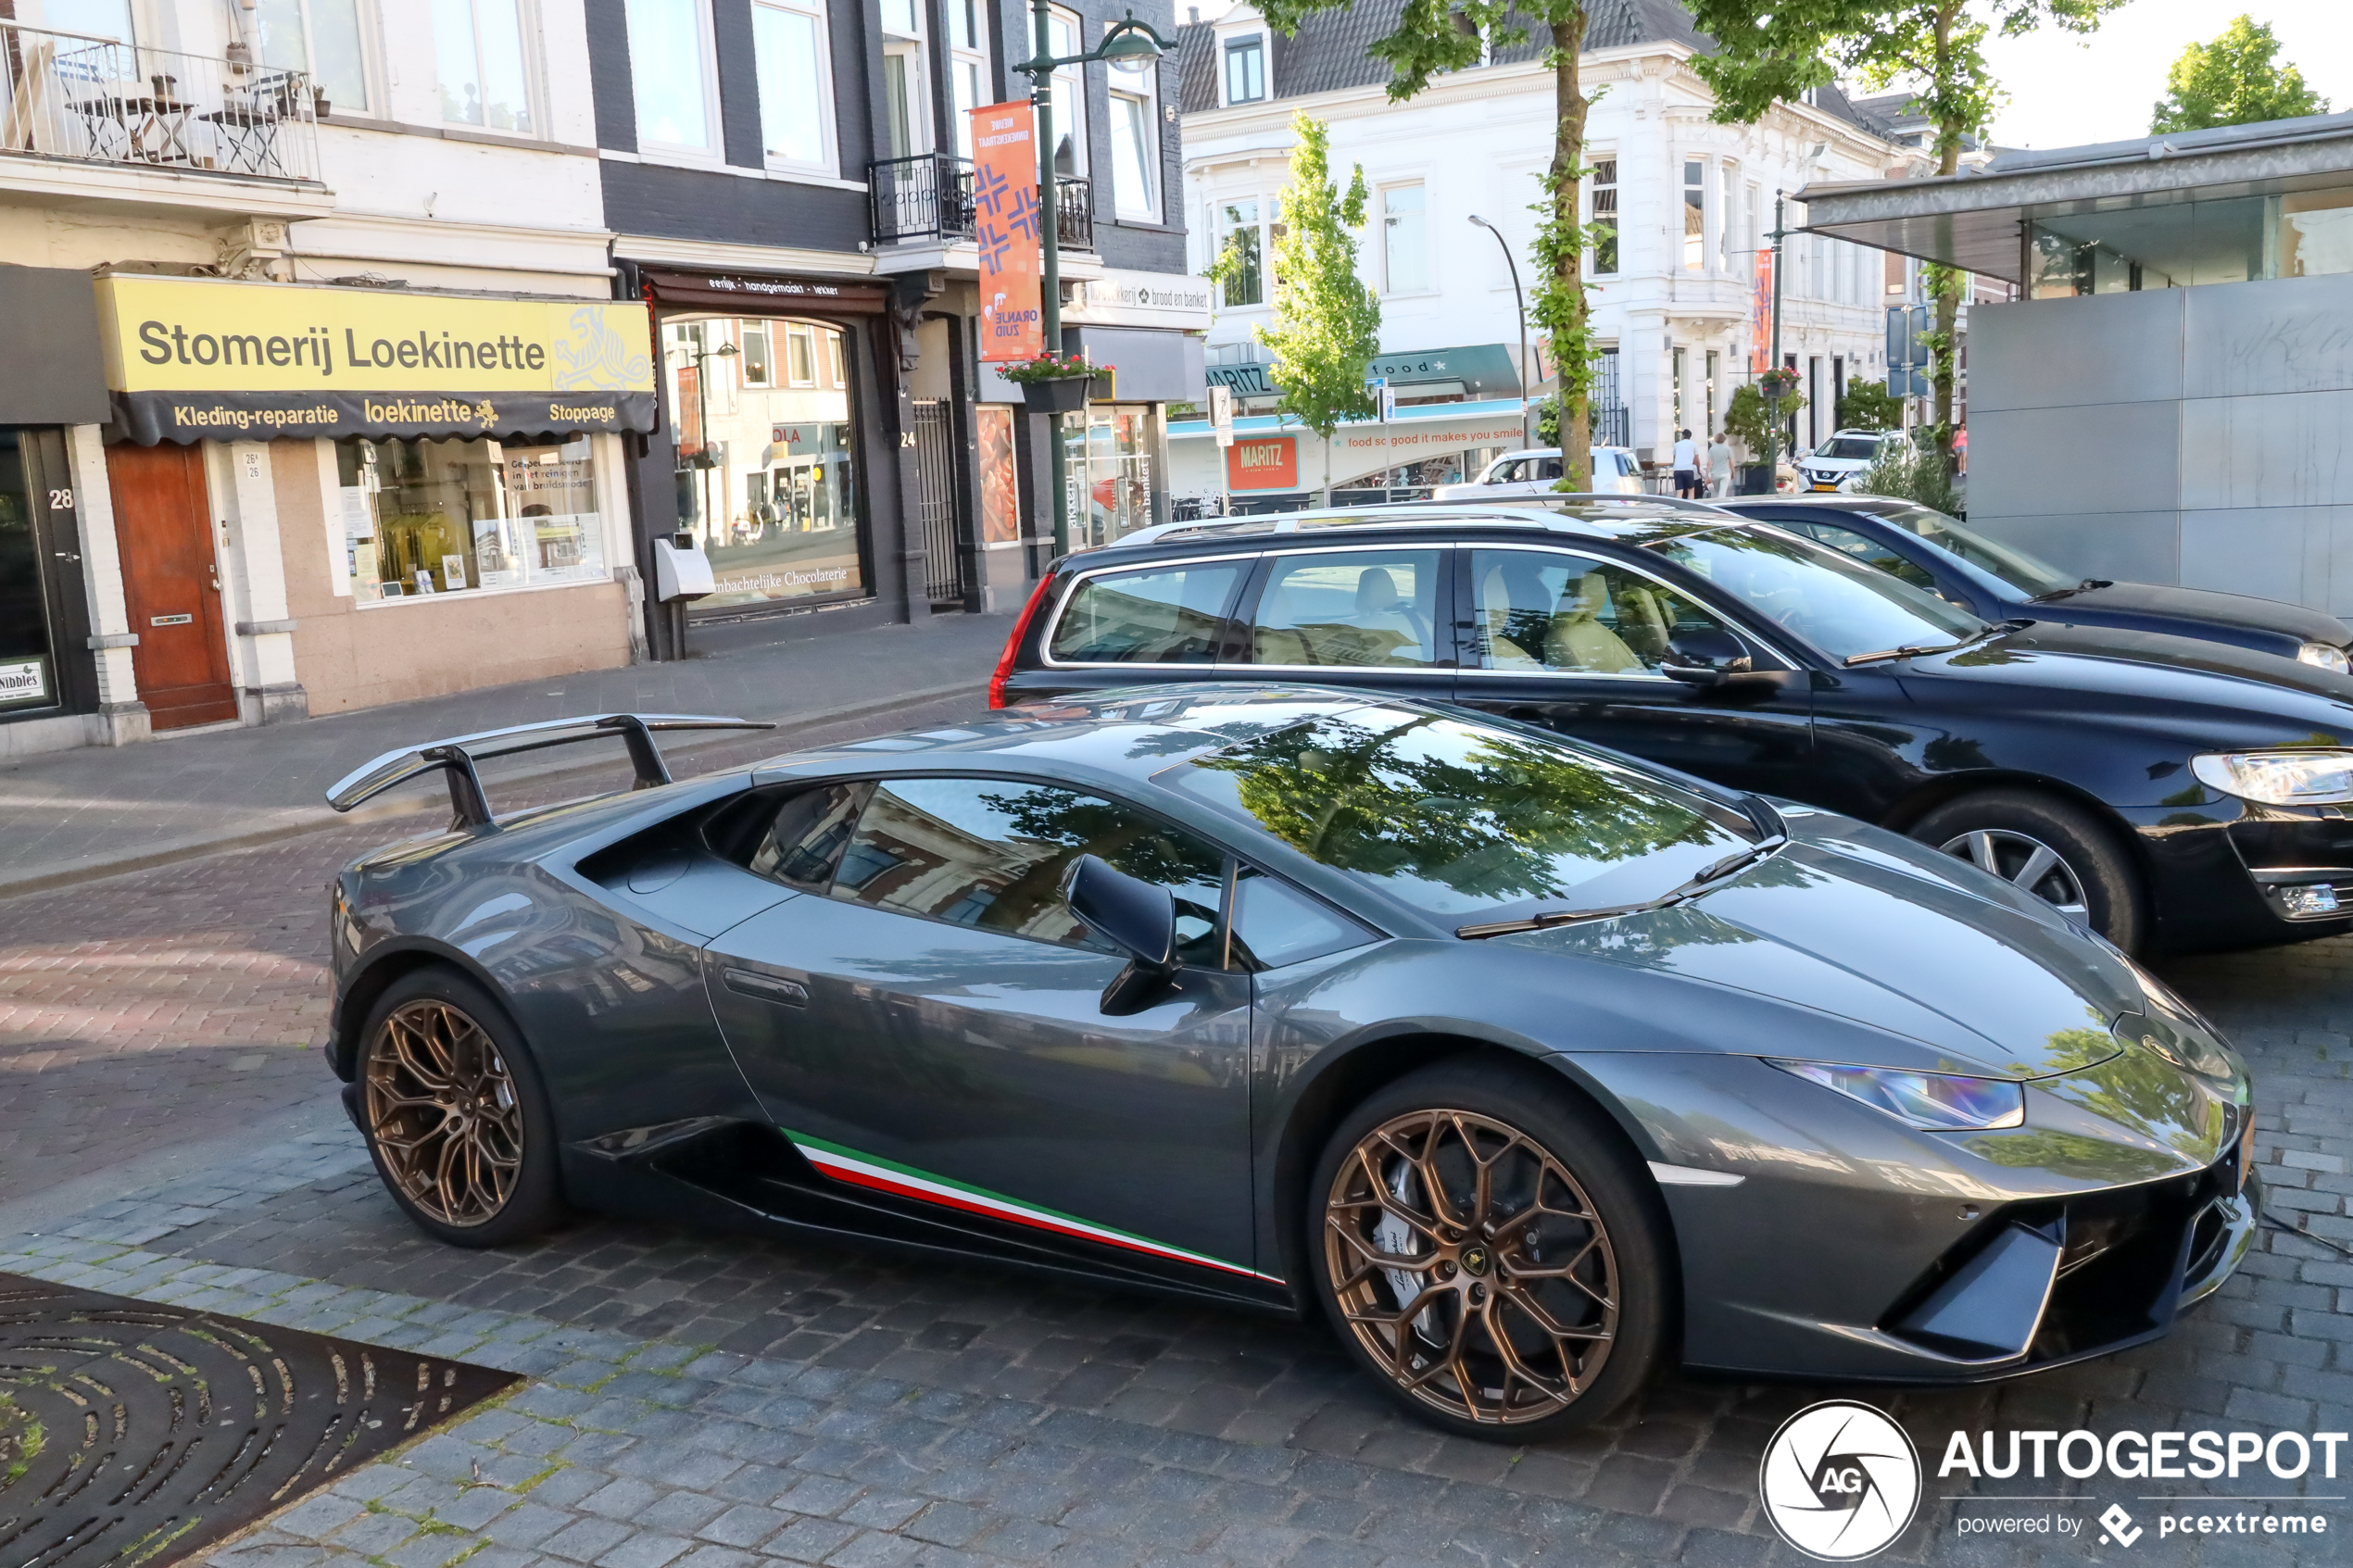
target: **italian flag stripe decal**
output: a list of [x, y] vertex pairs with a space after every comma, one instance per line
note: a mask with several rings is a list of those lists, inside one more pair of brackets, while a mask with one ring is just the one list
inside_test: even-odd
[[1217, 1259], [1162, 1244], [858, 1151], [788, 1129], [780, 1129], [812, 1165], [825, 1175], [855, 1185], [1030, 1226], [1056, 1234], [1280, 1285], [1282, 1280]]

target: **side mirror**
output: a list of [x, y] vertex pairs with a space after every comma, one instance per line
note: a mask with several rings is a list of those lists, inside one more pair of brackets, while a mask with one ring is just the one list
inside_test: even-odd
[[1175, 900], [1167, 889], [1122, 873], [1097, 857], [1084, 854], [1076, 860], [1064, 878], [1063, 894], [1073, 914], [1093, 933], [1129, 955], [1129, 962], [1101, 993], [1101, 1011], [1114, 1016], [1139, 1010], [1177, 969]]
[[1670, 639], [1659, 671], [1669, 678], [1697, 686], [1713, 687], [1728, 684], [1734, 677], [1751, 673], [1753, 666], [1748, 650], [1736, 635], [1720, 628], [1708, 627], [1679, 632]]

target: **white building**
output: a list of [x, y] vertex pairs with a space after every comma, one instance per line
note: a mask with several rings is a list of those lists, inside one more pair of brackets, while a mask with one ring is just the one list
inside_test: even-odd
[[[1508, 378], [1522, 358], [1511, 265], [1526, 288], [1554, 129], [1554, 82], [1532, 41], [1494, 48], [1488, 63], [1441, 78], [1403, 106], [1387, 98], [1390, 67], [1365, 50], [1394, 26], [1400, 0], [1371, 0], [1310, 19], [1293, 38], [1273, 31], [1248, 1], [1181, 27], [1187, 221], [1199, 273], [1236, 232], [1259, 262], [1227, 290], [1209, 338], [1212, 379], [1234, 384], [1246, 412], [1265, 380], [1252, 330], [1271, 320], [1271, 257], [1298, 112], [1328, 121], [1335, 178], [1361, 164], [1372, 194], [1359, 266], [1381, 299], [1383, 357], [1410, 356], [1425, 367], [1416, 378], [1389, 377], [1403, 408], [1397, 426], [1435, 430], [1436, 400], [1463, 400], [1462, 427], [1513, 427], [1519, 386], [1468, 383], [1453, 370], [1502, 358]], [[1592, 254], [1597, 438], [1664, 458], [1678, 429], [1707, 432], [1769, 350], [1756, 254], [1769, 245], [1776, 194], [1808, 183], [1878, 180], [1918, 156], [1885, 140], [1832, 89], [1743, 126], [1711, 121], [1712, 94], [1689, 64], [1705, 45], [1674, 0], [1595, 10], [1580, 69], [1592, 107], [1587, 128], [1588, 215], [1612, 228]], [[1819, 235], [1789, 239], [1780, 349], [1809, 400], [1796, 432], [1806, 445], [1828, 434], [1844, 384], [1884, 376], [1885, 305], [1906, 297], [1911, 284], [1901, 258]], [[1364, 430], [1335, 441], [1334, 482], [1355, 481], [1360, 493], [1441, 482], [1501, 447], [1488, 441], [1432, 454], [1430, 440], [1390, 441]], [[1226, 481], [1296, 472], [1295, 496], [1321, 483], [1321, 445], [1304, 434], [1289, 468], [1262, 450], [1275, 426], [1242, 426], [1262, 447], [1251, 468], [1220, 475], [1214, 441], [1187, 425], [1171, 428], [1176, 491], [1214, 495]], [[1535, 385], [1541, 392], [1550, 368], [1538, 346]], [[1408, 449], [1427, 455], [1414, 465], [1390, 462]], [[1787, 228], [1804, 223], [1803, 207], [1790, 204]]]

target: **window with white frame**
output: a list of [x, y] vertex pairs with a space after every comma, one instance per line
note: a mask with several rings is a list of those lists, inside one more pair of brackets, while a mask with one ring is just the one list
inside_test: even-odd
[[1267, 95], [1266, 70], [1266, 41], [1265, 33], [1226, 40], [1223, 50], [1225, 104], [1232, 106], [1264, 101]]
[[444, 121], [523, 134], [535, 134], [539, 124], [532, 107], [531, 42], [523, 15], [524, 0], [431, 0], [438, 86]]
[[917, 0], [882, 0], [881, 12], [885, 39], [883, 57], [887, 157], [908, 157], [930, 151], [931, 133], [924, 21], [925, 6]]
[[1705, 165], [1702, 160], [1687, 159], [1682, 164], [1682, 244], [1681, 265], [1685, 270], [1702, 270], [1705, 264]]
[[1425, 186], [1418, 182], [1382, 187], [1381, 194], [1384, 263], [1387, 292], [1393, 295], [1418, 294], [1428, 290]]
[[1745, 257], [1738, 255], [1739, 236], [1733, 218], [1738, 210], [1736, 196], [1738, 174], [1737, 165], [1728, 162], [1720, 166], [1718, 216], [1720, 241], [1719, 269], [1726, 274], [1732, 274]]
[[972, 157], [970, 112], [988, 102], [988, 58], [983, 0], [947, 0], [950, 52], [950, 86], [954, 109], [955, 138], [959, 156]]
[[371, 99], [359, 0], [259, 0], [252, 15], [257, 58], [268, 69], [307, 72], [314, 88], [347, 113], [367, 114]]
[[807, 325], [794, 324], [787, 327], [786, 372], [788, 386], [814, 386], [817, 382], [817, 353], [813, 329]]
[[1141, 71], [1111, 70], [1109, 101], [1115, 210], [1120, 216], [1156, 221], [1160, 219], [1159, 141], [1156, 99], [1157, 64], [1148, 64]]
[[624, 0], [639, 150], [715, 159], [721, 152], [716, 122], [715, 65], [707, 0]]
[[1619, 232], [1617, 165], [1615, 156], [1594, 158], [1590, 180], [1590, 205], [1591, 271], [1595, 276], [1616, 275], [1619, 266]]
[[833, 173], [836, 166], [825, 12], [821, 0], [757, 0], [751, 10], [765, 162], [772, 168]]
[[1264, 246], [1260, 224], [1260, 202], [1255, 198], [1238, 198], [1218, 203], [1213, 232], [1217, 235], [1221, 257], [1230, 249], [1236, 257], [1235, 270], [1224, 280], [1224, 304], [1227, 307], [1255, 307], [1265, 303]]
[[740, 371], [744, 384], [751, 388], [769, 388], [778, 384], [774, 356], [774, 350], [772, 326], [764, 321], [747, 320], [743, 325], [740, 336]]
[[[1056, 69], [1052, 78], [1052, 107], [1054, 122], [1053, 167], [1059, 176], [1082, 176], [1088, 172], [1087, 94], [1082, 66], [1070, 65]], [[1072, 58], [1084, 51], [1082, 29], [1076, 16], [1071, 13], [1054, 9], [1049, 13], [1048, 30], [1051, 54], [1056, 58]]]

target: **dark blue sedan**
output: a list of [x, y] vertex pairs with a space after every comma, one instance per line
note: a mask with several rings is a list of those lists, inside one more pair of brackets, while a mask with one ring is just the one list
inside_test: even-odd
[[2335, 617], [2288, 602], [2176, 586], [2080, 578], [1930, 508], [1904, 500], [1870, 495], [1828, 495], [1729, 500], [1720, 505], [1745, 517], [1791, 529], [1928, 589], [1990, 621], [2024, 620], [2194, 637], [2280, 655], [2343, 674], [2353, 665], [2353, 633]]

